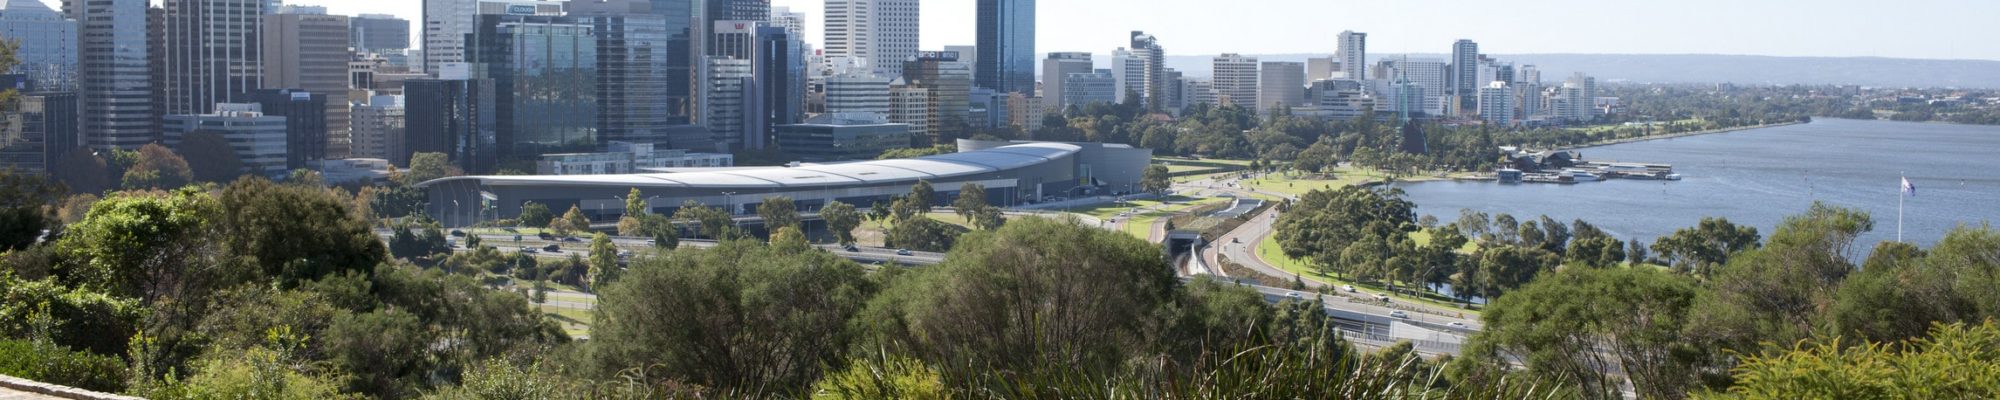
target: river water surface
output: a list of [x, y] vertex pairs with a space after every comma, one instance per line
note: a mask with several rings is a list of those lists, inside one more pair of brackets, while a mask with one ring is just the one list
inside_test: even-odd
[[1648, 244], [1657, 237], [1697, 224], [1704, 216], [1716, 216], [1757, 227], [1766, 238], [1784, 217], [1802, 213], [1816, 201], [1867, 211], [1874, 216], [1875, 230], [1862, 237], [1856, 250], [1865, 252], [1878, 242], [1896, 240], [1900, 177], [1907, 176], [1918, 188], [1915, 196], [1905, 198], [1905, 239], [1929, 247], [1955, 226], [2000, 221], [2000, 127], [1822, 119], [1806, 124], [1604, 146], [1580, 150], [1584, 159], [1673, 164], [1684, 180], [1676, 182], [1616, 180], [1569, 185], [1526, 184], [1504, 185], [1488, 182], [1430, 182], [1401, 184], [1422, 215], [1432, 215], [1447, 223], [1457, 218], [1461, 209], [1511, 214], [1524, 221], [1544, 214], [1563, 222], [1582, 218], [1622, 239], [1637, 238]]

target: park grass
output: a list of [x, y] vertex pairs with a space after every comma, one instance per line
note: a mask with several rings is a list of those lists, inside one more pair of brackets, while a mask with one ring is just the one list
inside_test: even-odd
[[1152, 226], [1162, 218], [1166, 218], [1195, 208], [1228, 201], [1226, 198], [1203, 198], [1165, 206], [1133, 216], [1125, 220], [1122, 231], [1143, 240], [1149, 240], [1152, 232]]
[[[1448, 309], [1457, 310], [1476, 317], [1479, 312], [1472, 310], [1465, 310], [1463, 304], [1445, 300], [1439, 300], [1443, 297], [1433, 294], [1428, 294], [1423, 297], [1413, 297], [1404, 292], [1389, 293], [1386, 286], [1379, 282], [1360, 282], [1336, 277], [1320, 273], [1305, 260], [1293, 258], [1284, 254], [1274, 235], [1270, 236], [1257, 243], [1257, 255], [1268, 264], [1302, 279], [1313, 281], [1328, 285], [1351, 285], [1361, 289], [1367, 289], [1389, 294], [1394, 299]], [[1401, 286], [1398, 290], [1407, 290], [1412, 286]]]
[[594, 312], [548, 305], [540, 305], [539, 309], [551, 319], [559, 323], [567, 334], [572, 337], [587, 336], [590, 332], [594, 317]]

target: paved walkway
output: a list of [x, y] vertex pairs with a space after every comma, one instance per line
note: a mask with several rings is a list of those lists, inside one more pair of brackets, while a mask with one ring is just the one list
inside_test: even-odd
[[0, 388], [0, 400], [65, 400], [62, 398], [33, 393], [11, 390], [13, 389]]

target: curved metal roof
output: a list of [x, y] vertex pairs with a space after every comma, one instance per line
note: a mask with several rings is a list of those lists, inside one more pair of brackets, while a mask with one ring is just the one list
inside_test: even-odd
[[775, 189], [902, 182], [918, 180], [938, 180], [1025, 168], [1079, 153], [1082, 147], [1060, 143], [1027, 143], [989, 149], [916, 158], [802, 166], [737, 169], [698, 172], [610, 175], [466, 176], [445, 178], [422, 183], [418, 187], [457, 181], [475, 180], [486, 186], [528, 186], [551, 185], [652, 187]]

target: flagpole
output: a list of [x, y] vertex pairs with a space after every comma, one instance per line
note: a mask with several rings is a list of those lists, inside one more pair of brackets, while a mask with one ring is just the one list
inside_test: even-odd
[[1904, 207], [1908, 193], [1907, 177], [1903, 176], [1899, 185], [1898, 196], [1899, 201], [1898, 216], [1898, 238], [1897, 242], [1904, 243]]

